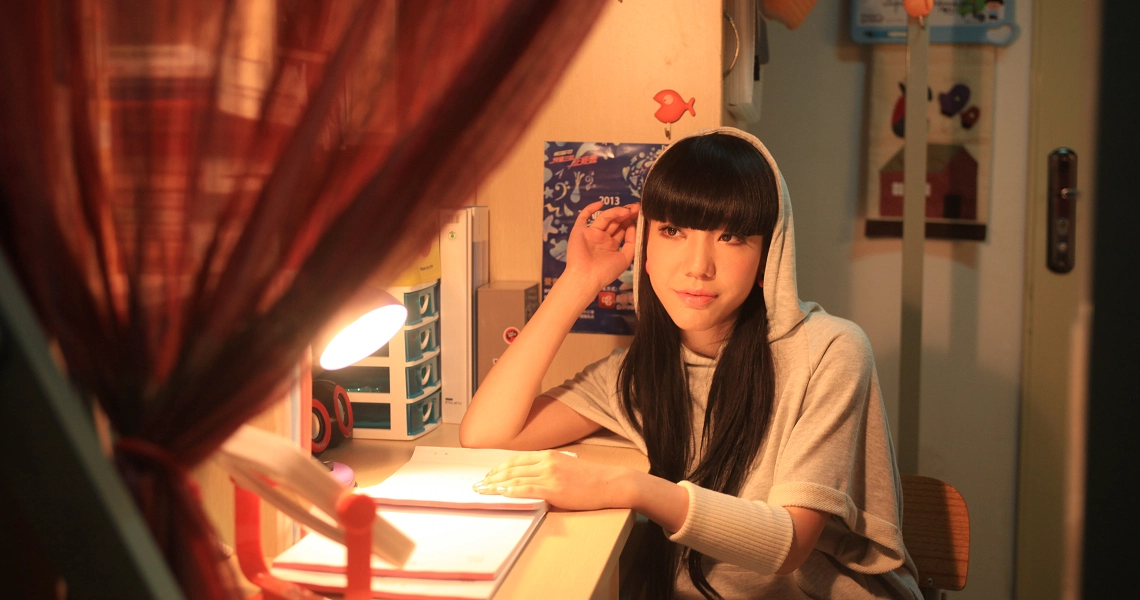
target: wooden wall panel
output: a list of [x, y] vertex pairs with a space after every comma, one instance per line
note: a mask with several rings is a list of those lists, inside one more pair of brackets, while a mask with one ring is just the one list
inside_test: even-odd
[[[718, 126], [722, 123], [721, 62], [722, 3], [684, 0], [626, 0], [609, 4], [553, 96], [508, 158], [478, 191], [473, 203], [490, 207], [490, 273], [492, 280], [539, 280], [541, 276], [542, 165], [544, 141], [579, 141], [653, 143], [666, 143], [665, 126], [653, 116], [659, 106], [652, 97], [662, 89], [674, 89], [686, 99], [695, 98], [696, 117], [686, 114], [672, 126], [672, 140], [699, 129]], [[606, 355], [614, 348], [628, 345], [629, 337], [592, 334], [570, 334], [543, 381], [544, 389], [562, 382], [591, 361]]]

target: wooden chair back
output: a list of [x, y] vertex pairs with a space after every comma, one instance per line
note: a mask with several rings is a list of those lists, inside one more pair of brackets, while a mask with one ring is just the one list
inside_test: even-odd
[[903, 475], [901, 479], [903, 498], [903, 533], [904, 543], [917, 568], [920, 588], [943, 590], [961, 590], [966, 584], [969, 553], [970, 534], [968, 510], [964, 499], [954, 487], [938, 479], [916, 475]]

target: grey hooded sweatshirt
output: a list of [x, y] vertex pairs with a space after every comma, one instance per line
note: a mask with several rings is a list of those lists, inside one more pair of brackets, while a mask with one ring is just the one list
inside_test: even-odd
[[[730, 496], [682, 481], [690, 500], [685, 523], [669, 539], [703, 553], [708, 582], [725, 598], [805, 599], [921, 598], [915, 579], [916, 570], [903, 544], [901, 493], [889, 429], [869, 341], [858, 325], [826, 313], [819, 305], [798, 299], [792, 214], [787, 184], [767, 149], [754, 136], [734, 128], [716, 128], [695, 134], [725, 133], [747, 140], [760, 151], [780, 180], [781, 210], [771, 238], [764, 279], [770, 344], [777, 376], [772, 421], [739, 496]], [[646, 451], [645, 443], [622, 411], [616, 385], [625, 350], [617, 350], [559, 386], [545, 393]], [[813, 508], [831, 515], [813, 551], [801, 567], [789, 575], [771, 575], [782, 564], [791, 544], [791, 520], [785, 507]], [[681, 348], [693, 404], [693, 435], [701, 436], [708, 393], [717, 360]], [[678, 569], [677, 598], [700, 598], [684, 567]]]

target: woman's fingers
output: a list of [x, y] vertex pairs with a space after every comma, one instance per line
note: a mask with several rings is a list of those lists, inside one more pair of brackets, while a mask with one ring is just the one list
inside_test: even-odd
[[506, 497], [525, 498], [548, 499], [548, 489], [541, 486], [535, 485], [525, 485], [508, 486], [499, 494]]
[[640, 210], [640, 204], [634, 204], [624, 208], [628, 208], [629, 212], [624, 218], [620, 220], [614, 219], [606, 229], [607, 234], [611, 237], [615, 248], [620, 248], [621, 252], [632, 262], [634, 249], [634, 243], [636, 239], [636, 226], [638, 217]]
[[573, 510], [591, 510], [614, 506], [615, 483], [621, 479], [615, 473], [615, 468], [579, 460], [556, 451], [543, 451], [515, 457], [492, 470], [484, 479], [473, 486], [475, 492], [517, 498], [532, 498], [545, 500], [553, 506]]
[[548, 499], [552, 490], [547, 486], [542, 485], [535, 480], [512, 480], [496, 485], [481, 486], [474, 489], [479, 493], [485, 495], [498, 495], [515, 498], [523, 498]]
[[602, 201], [598, 201], [585, 206], [582, 210], [581, 210], [576, 218], [574, 227], [586, 227], [591, 216], [599, 211], [603, 205]]
[[481, 482], [474, 485], [472, 489], [479, 494], [488, 495], [506, 495], [516, 497], [538, 497], [536, 496], [529, 496], [519, 493], [519, 488], [533, 488], [542, 487], [536, 484], [542, 480], [535, 478], [527, 478], [523, 479], [513, 478], [497, 482]]
[[622, 254], [632, 263], [636, 249], [636, 225], [631, 225], [625, 228], [623, 236], [623, 240], [617, 241], [620, 245]]
[[598, 213], [590, 227], [604, 231], [611, 236], [622, 228], [630, 218], [636, 218], [636, 210], [626, 206], [617, 206], [602, 211]]
[[491, 473], [484, 477], [481, 483], [492, 484], [498, 484], [510, 480], [537, 476], [542, 470], [536, 465], [527, 465], [523, 466], [514, 467]]
[[[487, 494], [503, 494], [507, 489], [524, 485], [548, 485], [563, 470], [558, 466], [561, 461], [576, 459], [558, 452], [548, 450], [519, 454], [492, 469], [483, 479], [472, 486], [476, 492]], [[529, 497], [515, 491], [514, 495], [521, 497]]]
[[640, 210], [640, 204], [634, 204], [623, 207], [619, 207], [627, 211], [621, 219], [615, 217], [606, 228], [606, 233], [610, 235], [619, 246], [626, 236], [626, 231], [631, 227], [635, 228]]
[[550, 451], [535, 451], [531, 452], [524, 452], [517, 454], [494, 468], [488, 472], [488, 476], [506, 470], [513, 468], [534, 465], [540, 462], [550, 454]]
[[528, 496], [518, 491], [519, 487], [540, 487], [547, 479], [547, 472], [538, 465], [524, 465], [509, 468], [494, 473], [490, 473], [482, 480], [472, 486], [473, 490], [481, 494], [491, 494], [508, 495], [516, 497], [538, 497], [536, 496]]
[[[602, 202], [598, 201], [585, 206], [578, 214], [575, 221], [575, 227], [582, 226], [587, 226], [604, 231], [611, 236], [623, 230], [628, 224], [635, 223], [640, 210], [640, 203], [623, 206], [617, 206], [602, 210]], [[592, 216], [594, 221], [589, 222]]]
[[537, 471], [541, 466], [544, 460], [548, 459], [551, 453], [550, 451], [520, 453], [492, 469], [485, 476], [482, 482], [499, 482], [509, 478], [525, 475], [529, 475]]

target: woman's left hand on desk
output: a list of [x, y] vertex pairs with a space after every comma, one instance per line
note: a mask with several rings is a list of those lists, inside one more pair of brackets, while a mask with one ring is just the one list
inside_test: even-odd
[[475, 491], [485, 494], [498, 494], [509, 497], [532, 498], [542, 499], [557, 507], [572, 510], [591, 510], [609, 508], [628, 507], [628, 502], [623, 500], [627, 492], [623, 483], [628, 480], [627, 475], [630, 470], [624, 467], [609, 466], [579, 459], [557, 451], [541, 451], [521, 454], [494, 468], [474, 487]]

